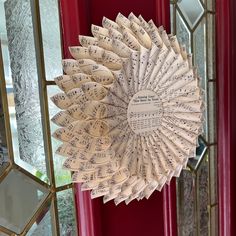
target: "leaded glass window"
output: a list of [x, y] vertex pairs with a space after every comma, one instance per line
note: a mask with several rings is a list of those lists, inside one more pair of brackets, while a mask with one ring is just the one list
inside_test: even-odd
[[59, 143], [49, 137], [55, 128], [50, 122], [50, 118], [56, 113], [56, 109], [51, 103], [49, 96], [55, 92], [53, 78], [61, 74], [61, 48], [58, 4], [58, 0], [27, 0], [23, 1], [13, 0], [0, 0], [0, 37], [1, 41], [0, 48], [0, 95], [1, 99], [0, 106], [0, 220], [0, 235], [41, 235], [45, 236], [58, 235], [76, 235], [77, 225], [76, 227], [73, 186], [70, 173], [62, 169], [62, 158], [54, 154]]
[[217, 195], [217, 166], [215, 120], [216, 115], [215, 110], [215, 56], [214, 52], [215, 44], [215, 37], [214, 14], [215, 16], [214, 0], [173, 0], [170, 5], [171, 11], [171, 29], [173, 34], [177, 34], [179, 41], [186, 46], [189, 53], [193, 53], [193, 63], [197, 66], [201, 79], [201, 83], [202, 87], [205, 91], [205, 101], [206, 105], [204, 131], [203, 135], [199, 139], [199, 145], [197, 149], [197, 158], [191, 159], [188, 164], [188, 168], [182, 172], [181, 176], [177, 181], [178, 230], [178, 236], [200, 235], [198, 236], [210, 235], [214, 236], [218, 235], [217, 230], [217, 214], [218, 210]]

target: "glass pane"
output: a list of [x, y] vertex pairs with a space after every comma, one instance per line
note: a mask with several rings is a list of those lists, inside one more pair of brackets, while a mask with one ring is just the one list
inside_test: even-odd
[[205, 32], [205, 19], [203, 19], [196, 29], [193, 34], [193, 47], [194, 45], [193, 52], [195, 62], [195, 66], [197, 66], [199, 75], [203, 80], [205, 82], [201, 84], [205, 90], [206, 72], [206, 46], [205, 42], [206, 37]]
[[[0, 102], [0, 176], [1, 176], [7, 166], [8, 166], [9, 162], [8, 151], [7, 147], [6, 132], [4, 117], [3, 105], [2, 104], [1, 99]], [[0, 90], [0, 99], [2, 95], [1, 92], [1, 88]], [[1, 85], [1, 80], [0, 82], [0, 87]]]
[[206, 153], [207, 148], [205, 144], [201, 138], [199, 138], [198, 141], [199, 146], [196, 149], [196, 157], [192, 158], [189, 159], [188, 164], [192, 169], [196, 170], [198, 168], [199, 164], [204, 157], [205, 151]]
[[[206, 55], [206, 28], [205, 19], [206, 18], [202, 19], [200, 23], [196, 29], [193, 34], [193, 47], [194, 63], [198, 70], [198, 73], [201, 79], [201, 86], [206, 92], [207, 88], [206, 69], [207, 64]], [[207, 116], [208, 118], [207, 101], [207, 91], [204, 98], [206, 106], [205, 113], [204, 132], [204, 136], [207, 140], [208, 125], [208, 121]]]
[[206, 27], [207, 33], [207, 37], [206, 41], [207, 45], [207, 71], [208, 71], [207, 75], [207, 79], [210, 80], [214, 80], [215, 78], [215, 40], [214, 30], [215, 26], [215, 20], [214, 15], [210, 14], [207, 14], [207, 29]]
[[27, 234], [27, 236], [51, 236], [53, 235], [52, 230], [52, 223], [51, 208], [51, 204], [49, 204], [47, 208], [43, 210], [41, 215], [40, 216], [32, 226], [31, 228]]
[[180, 15], [178, 11], [176, 13], [176, 33], [179, 43], [186, 46], [187, 52], [191, 53], [189, 52], [193, 51], [191, 49], [191, 37], [190, 32], [187, 27]]
[[[7, 87], [7, 89], [11, 89], [11, 87], [9, 86], [11, 83], [11, 78], [10, 61], [8, 47], [7, 37], [6, 32], [6, 28], [4, 27], [4, 28], [0, 28], [0, 36], [1, 40], [2, 54], [4, 65], [5, 78]], [[0, 9], [4, 9], [3, 4], [4, 3], [0, 2]], [[2, 17], [1, 12], [0, 13], [0, 19], [6, 19]], [[0, 25], [0, 27], [4, 26], [3, 25]]]
[[185, 17], [190, 27], [193, 28], [200, 18], [204, 12], [204, 7], [203, 9], [202, 5], [199, 0], [182, 0], [178, 2], [178, 5], [182, 12], [182, 13]]
[[[2, 99], [0, 99], [0, 177], [8, 165], [9, 157], [8, 159], [8, 154], [6, 136], [6, 131], [4, 117], [4, 112], [3, 108]], [[4, 13], [4, 7], [2, 2], [0, 2], [0, 37], [1, 43], [2, 53], [2, 57], [4, 57], [6, 53], [5, 46], [6, 40], [5, 21], [6, 20], [1, 19], [3, 17], [1, 17]], [[5, 90], [5, 87], [3, 87], [3, 84], [1, 80], [0, 81], [0, 98], [2, 97], [1, 90], [1, 88]], [[5, 70], [5, 74], [9, 73], [8, 69], [9, 68], [4, 68]]]
[[60, 33], [59, 22], [58, 5], [58, 1], [56, 0], [40, 0], [39, 2], [40, 6], [41, 22], [43, 41], [44, 56], [45, 64], [46, 76], [47, 80], [53, 80], [53, 78], [61, 74], [62, 74], [62, 70], [61, 59], [62, 58], [61, 51]]
[[[54, 169], [56, 184], [57, 187], [60, 186], [70, 183], [71, 183], [71, 172], [64, 169], [62, 169], [62, 166], [66, 158], [55, 153], [57, 149], [61, 144], [61, 142], [54, 138], [52, 138], [52, 145], [53, 155]], [[49, 99], [48, 101], [49, 109], [49, 113], [51, 119], [56, 113], [57, 113], [61, 110], [55, 106], [53, 102]], [[56, 86], [48, 86], [47, 90], [48, 92], [48, 96], [49, 98], [53, 96], [55, 94], [61, 92], [61, 90]], [[52, 134], [56, 129], [60, 128], [53, 123], [54, 122], [50, 122], [51, 132]]]
[[65, 235], [72, 236], [77, 235], [76, 230], [77, 232], [75, 215], [74, 202], [74, 198], [72, 189], [67, 189], [69, 190], [62, 191], [57, 193], [58, 210], [59, 216], [60, 231], [61, 235]]
[[209, 200], [211, 205], [213, 205], [217, 204], [218, 200], [218, 196], [217, 179], [218, 179], [217, 176], [217, 150], [216, 146], [211, 146], [209, 149], [209, 182], [211, 183], [210, 186], [210, 190], [209, 188], [210, 194], [209, 192], [210, 197]]
[[218, 222], [218, 206], [215, 206], [211, 208], [210, 212], [211, 216], [210, 229], [210, 235], [214, 236], [218, 236], [219, 235], [218, 230], [218, 226], [217, 228]]
[[194, 187], [195, 187], [195, 178], [194, 174], [187, 170], [183, 170], [178, 181], [178, 226], [179, 234], [177, 235], [184, 236], [190, 236], [195, 235], [196, 230], [195, 199], [196, 191]]
[[203, 236], [207, 236], [208, 234], [208, 217], [209, 219], [208, 210], [208, 202], [209, 204], [208, 195], [208, 160], [206, 157], [201, 164], [200, 168], [198, 169], [197, 176], [197, 185], [196, 187], [198, 191], [198, 197], [197, 201], [198, 205], [198, 228], [199, 226], [198, 231], [199, 232], [201, 233], [199, 235]]
[[205, 91], [204, 97], [205, 101], [205, 111], [204, 130], [203, 135], [199, 137], [199, 146], [196, 151], [197, 157], [189, 160], [188, 165], [191, 171], [184, 171], [178, 181], [178, 204], [179, 236], [208, 235], [217, 235], [217, 214], [216, 209], [213, 214], [211, 212], [217, 202], [217, 166], [215, 146], [206, 147], [210, 144], [216, 143], [216, 124], [215, 119], [216, 115], [215, 102], [216, 98], [215, 89], [215, 77], [215, 30], [214, 15], [210, 13], [204, 14], [204, 8], [211, 9], [215, 0], [179, 0], [177, 4], [181, 12], [177, 12], [176, 18], [173, 14], [173, 24], [176, 22], [177, 37], [181, 43], [186, 41], [189, 46], [194, 58], [193, 62], [197, 67], [199, 75], [202, 79], [200, 84]]
[[13, 140], [13, 145], [16, 163], [26, 169], [30, 172], [48, 182], [47, 176], [42, 129], [38, 82], [37, 70], [36, 65], [34, 43], [31, 13], [30, 0], [23, 1], [23, 2], [15, 0], [8, 0], [4, 2], [5, 13], [0, 15], [1, 20], [6, 19], [6, 25], [5, 25], [7, 34], [6, 49], [9, 48], [10, 62], [9, 65], [8, 52], [5, 53], [4, 62], [6, 68], [10, 68], [6, 74], [9, 107]]
[[211, 143], [215, 143], [217, 142], [216, 125], [216, 103], [215, 99], [216, 95], [216, 86], [215, 82], [209, 82], [208, 85], [208, 142]]
[[48, 190], [35, 182], [25, 175], [13, 169], [7, 176], [0, 184], [0, 225], [1, 225], [19, 234], [23, 229], [33, 215], [40, 206], [45, 199], [48, 193]]

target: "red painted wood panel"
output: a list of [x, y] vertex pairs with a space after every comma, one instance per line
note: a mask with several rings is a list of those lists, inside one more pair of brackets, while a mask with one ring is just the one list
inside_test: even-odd
[[[157, 192], [147, 200], [143, 200], [139, 202], [135, 201], [131, 203], [127, 206], [123, 203], [116, 207], [112, 201], [103, 205], [101, 199], [90, 200], [89, 192], [81, 192], [78, 185], [76, 185], [76, 197], [77, 217], [79, 224], [79, 230], [80, 236], [133, 236], [151, 236], [158, 235], [173, 236], [177, 235], [176, 214], [176, 197], [175, 180], [173, 180], [170, 186], [166, 186], [161, 193]], [[167, 0], [108, 0], [60, 0], [61, 23], [63, 44], [64, 56], [66, 58], [70, 57], [67, 46], [78, 45], [78, 34], [90, 35], [90, 24], [96, 24], [101, 25], [101, 21], [103, 16], [107, 17], [114, 20], [119, 11], [126, 16], [132, 11], [136, 15], [141, 14], [146, 20], [153, 19], [157, 25], [164, 25], [168, 32], [170, 28], [169, 1]]]
[[236, 179], [236, 173], [234, 169], [236, 165], [236, 121], [236, 101], [235, 97], [236, 85], [236, 69], [235, 65], [236, 57], [236, 44], [235, 46], [236, 38], [235, 23], [236, 5], [235, 0], [216, 0], [216, 50], [217, 56], [216, 60], [217, 66], [217, 78], [218, 122], [218, 169], [219, 195], [219, 236], [228, 236], [235, 235], [235, 229], [232, 224], [235, 220], [236, 209], [235, 200], [236, 194], [234, 186]]
[[232, 69], [231, 82], [230, 86], [231, 90], [230, 96], [231, 106], [230, 110], [231, 120], [231, 125], [230, 129], [231, 137], [231, 161], [230, 165], [231, 171], [231, 177], [230, 175], [231, 181], [230, 180], [231, 184], [230, 186], [231, 190], [231, 199], [232, 199], [230, 207], [231, 211], [231, 235], [236, 235], [236, 231], [234, 227], [234, 222], [236, 222], [236, 190], [235, 186], [236, 180], [236, 173], [235, 169], [236, 165], [236, 98], [235, 94], [236, 88], [236, 68], [235, 64], [236, 60], [236, 31], [235, 24], [236, 6], [236, 2], [235, 0], [231, 0], [231, 15], [230, 13], [231, 19], [231, 30], [232, 34], [231, 38], [232, 42], [231, 48], [232, 56], [231, 61]]
[[[235, 164], [236, 145], [234, 145], [236, 138], [236, 124], [235, 103], [234, 92], [236, 88], [236, 68], [234, 65], [236, 54], [235, 41], [236, 43], [236, 32], [234, 29], [234, 16], [236, 12], [236, 2], [232, 0], [216, 0], [217, 52], [217, 66], [218, 128], [218, 152], [219, 194], [219, 227], [221, 236], [228, 236], [233, 235], [232, 224], [235, 217], [236, 208], [234, 200], [235, 192], [233, 186], [235, 182], [235, 171], [232, 171]], [[77, 34], [90, 34], [89, 26], [92, 22], [100, 25], [102, 15], [105, 15], [113, 20], [119, 9], [122, 9], [122, 13], [126, 14], [131, 10], [135, 13], [141, 13], [146, 18], [153, 18], [157, 22], [169, 27], [169, 10], [167, 9], [169, 1], [162, 0], [156, 1], [152, 0], [146, 1], [107, 1], [103, 0], [99, 1], [79, 0], [61, 0], [60, 5], [63, 39], [64, 57], [69, 58], [68, 46], [77, 44]], [[81, 236], [85, 236], [102, 235], [101, 227], [107, 227], [100, 223], [105, 221], [109, 214], [119, 214], [113, 217], [121, 216], [122, 220], [129, 222], [130, 213], [128, 211], [144, 213], [148, 207], [144, 206], [145, 203], [137, 204], [135, 203], [128, 208], [121, 207], [116, 209], [110, 202], [106, 207], [102, 205], [100, 199], [90, 200], [89, 193], [81, 193], [77, 186], [77, 211], [80, 224], [80, 230]], [[149, 224], [148, 220], [150, 216], [158, 222], [164, 222], [165, 235], [176, 235], [175, 200], [175, 187], [172, 182], [172, 187], [165, 188], [164, 195], [158, 193], [149, 201], [155, 211], [149, 210], [148, 217], [144, 217], [141, 228]], [[159, 229], [158, 224], [156, 225], [156, 235], [161, 235]], [[131, 227], [128, 226], [129, 235], [133, 235]], [[136, 211], [135, 207], [140, 207], [140, 211]], [[109, 230], [115, 229], [110, 225]], [[123, 226], [117, 223], [123, 230]], [[170, 233], [174, 228], [174, 234]], [[109, 220], [111, 222], [114, 218]]]

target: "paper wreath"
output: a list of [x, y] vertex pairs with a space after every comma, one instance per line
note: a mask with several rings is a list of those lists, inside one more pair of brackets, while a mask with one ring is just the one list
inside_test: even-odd
[[52, 118], [52, 122], [62, 127], [53, 132], [53, 137], [64, 143], [56, 150], [58, 154], [67, 157], [63, 167], [73, 172], [72, 181], [82, 183], [81, 190], [91, 190], [91, 198], [103, 196], [104, 203], [112, 199], [118, 204], [124, 200], [127, 204], [134, 199], [148, 198], [156, 190], [161, 190], [165, 183], [169, 183], [173, 176], [179, 176], [182, 169], [186, 164], [189, 158], [196, 156], [195, 152], [197, 144], [198, 135], [202, 132], [203, 108], [202, 92], [196, 70], [192, 65], [192, 56], [188, 55], [184, 46], [179, 45], [176, 36], [168, 35], [162, 26], [157, 28], [152, 20], [147, 23], [141, 16], [137, 17], [132, 13], [127, 18], [119, 13], [116, 18], [116, 22], [104, 17], [102, 21], [103, 28], [93, 24], [91, 28], [93, 37], [79, 35], [80, 46], [69, 47], [73, 59], [63, 60], [63, 69], [66, 74], [55, 78], [55, 82], [63, 92], [54, 95], [51, 99], [62, 110]]

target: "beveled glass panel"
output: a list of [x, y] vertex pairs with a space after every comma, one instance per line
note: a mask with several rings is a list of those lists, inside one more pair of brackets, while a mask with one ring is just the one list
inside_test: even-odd
[[62, 74], [62, 70], [61, 59], [62, 58], [61, 51], [60, 30], [59, 26], [58, 1], [56, 0], [40, 0], [39, 2], [40, 6], [41, 24], [43, 42], [44, 56], [46, 76], [47, 80], [53, 80], [53, 78], [61, 74]]
[[189, 51], [189, 54], [192, 50], [191, 49], [191, 36], [190, 32], [187, 27], [185, 23], [180, 15], [178, 11], [176, 11], [176, 33], [178, 40], [181, 45], [185, 45], [188, 53]]
[[196, 194], [195, 183], [196, 181], [194, 173], [191, 172], [187, 170], [183, 170], [179, 178], [177, 183], [178, 193], [178, 235], [183, 236], [196, 235], [196, 204], [195, 206]]
[[202, 135], [207, 142], [208, 140], [209, 124], [209, 114], [208, 105], [209, 95], [207, 93], [208, 88], [208, 84], [206, 84], [206, 90], [204, 90], [204, 107], [205, 105], [204, 110], [205, 108], [203, 115], [203, 131]]
[[208, 109], [208, 142], [211, 143], [215, 143], [217, 142], [216, 125], [216, 103], [215, 99], [216, 95], [216, 86], [215, 82], [209, 82], [208, 85], [208, 105], [207, 103]]
[[74, 198], [72, 189], [68, 189], [57, 193], [58, 212], [59, 216], [60, 234], [63, 235], [77, 235], [76, 228], [77, 230], [76, 223], [75, 215], [74, 202]]
[[0, 225], [13, 231], [17, 233], [21, 233], [25, 226], [35, 213], [45, 199], [49, 193], [47, 189], [38, 184], [28, 177], [22, 173], [18, 171], [13, 169], [4, 179], [0, 184]]
[[[8, 152], [7, 145], [6, 132], [4, 114], [2, 101], [0, 100], [0, 176], [1, 176], [7, 166], [8, 166], [9, 162]], [[0, 90], [0, 97], [1, 99], [2, 94], [1, 93], [1, 88]], [[0, 82], [0, 87], [1, 85], [1, 80]]]
[[217, 224], [218, 226], [218, 206], [215, 206], [211, 208], [210, 211], [211, 218], [209, 219], [211, 219], [210, 222], [210, 235], [214, 236], [218, 236], [219, 234]]
[[210, 80], [214, 80], [215, 78], [215, 51], [216, 53], [215, 46], [215, 36], [214, 32], [215, 26], [215, 18], [213, 14], [207, 14], [207, 26], [206, 24], [207, 36], [206, 40], [207, 46], [206, 48], [207, 52], [207, 73], [207, 79]]
[[193, 51], [195, 66], [197, 66], [198, 71], [199, 75], [203, 80], [202, 86], [205, 90], [206, 72], [206, 34], [205, 36], [206, 32], [205, 26], [206, 28], [205, 19], [202, 19], [201, 22], [196, 29], [193, 34]]
[[[181, 10], [173, 20], [173, 24], [177, 23], [177, 36], [181, 38], [181, 35], [186, 35], [182, 41], [190, 42], [189, 44], [194, 57], [194, 65], [196, 65], [201, 79], [201, 86], [205, 91], [205, 111], [204, 132], [199, 138], [199, 146], [196, 151], [197, 157], [188, 161], [188, 167], [192, 170], [188, 172], [186, 170], [182, 173], [177, 183], [178, 189], [177, 194], [178, 202], [177, 206], [178, 210], [178, 219], [179, 221], [178, 228], [180, 236], [209, 235], [218, 235], [217, 228], [218, 228], [217, 215], [217, 187], [217, 163], [216, 146], [206, 146], [217, 142], [216, 135], [216, 124], [215, 119], [216, 115], [215, 110], [216, 101], [215, 86], [215, 74], [215, 28], [214, 15], [210, 13], [204, 13], [204, 9], [212, 10], [215, 0], [178, 0], [178, 6]], [[185, 33], [190, 31], [191, 31], [191, 36]], [[188, 31], [188, 27], [192, 30]], [[184, 24], [187, 20], [187, 25]]]
[[10, 73], [6, 74], [7, 81], [9, 108], [15, 160], [17, 164], [18, 164], [36, 176], [47, 182], [48, 182], [46, 164], [46, 160], [44, 150], [44, 146], [40, 106], [38, 79], [36, 64], [32, 22], [30, 0], [23, 1], [11, 0], [7, 0], [4, 2], [5, 12], [0, 18], [5, 18], [6, 22], [7, 41], [6, 42], [9, 49], [10, 61], [10, 65], [8, 59], [4, 60], [5, 66], [10, 68]]
[[197, 172], [197, 184], [196, 188], [198, 191], [197, 203], [198, 209], [197, 208], [198, 214], [198, 229], [199, 235], [203, 236], [207, 236], [208, 234], [208, 222], [209, 218], [208, 209], [209, 198], [208, 187], [209, 189], [208, 182], [208, 168], [209, 163], [208, 162], [208, 158], [205, 158], [201, 163], [199, 168]]
[[218, 180], [217, 171], [217, 148], [216, 146], [213, 146], [209, 147], [209, 182], [211, 183], [210, 185], [209, 192], [210, 190], [209, 195], [210, 195], [209, 200], [210, 204], [213, 205], [217, 204], [218, 200], [218, 193], [217, 178]]
[[[66, 184], [71, 183], [71, 172], [64, 169], [62, 169], [63, 162], [64, 162], [66, 158], [55, 153], [59, 145], [61, 145], [61, 142], [56, 139], [52, 137], [51, 139], [52, 141], [53, 158], [56, 186], [61, 186]], [[61, 110], [55, 106], [53, 102], [49, 99], [48, 101], [49, 113], [51, 119], [56, 113], [57, 113]], [[49, 98], [58, 93], [62, 91], [56, 86], [55, 86], [52, 85], [47, 87], [48, 96]], [[53, 133], [56, 129], [60, 128], [52, 122], [50, 122], [51, 133]]]
[[51, 211], [52, 211], [51, 202], [42, 212], [27, 234], [27, 236], [50, 236], [54, 235], [53, 232]]
[[[200, 82], [201, 86], [205, 92], [207, 89], [207, 73], [206, 75], [207, 69], [206, 46], [206, 23], [205, 19], [206, 18], [202, 19], [200, 23], [196, 29], [193, 34], [193, 47], [194, 63], [197, 68], [200, 79], [201, 78]], [[206, 106], [205, 110], [204, 129], [204, 138], [207, 139], [208, 131], [208, 121], [207, 117], [208, 117], [207, 103], [208, 97], [206, 91], [204, 98]]]
[[1, 39], [2, 55], [3, 63], [4, 73], [6, 88], [4, 88], [7, 92], [8, 106], [9, 112], [10, 122], [12, 137], [13, 138], [12, 142], [14, 153], [15, 156], [19, 156], [19, 150], [17, 132], [16, 124], [15, 109], [15, 105], [13, 91], [12, 81], [12, 77], [10, 63], [10, 59], [8, 45], [8, 40], [6, 26], [6, 18], [5, 14], [4, 1], [0, 1], [0, 35]]
[[178, 5], [181, 10], [182, 13], [185, 17], [190, 27], [193, 28], [200, 18], [204, 12], [204, 9], [200, 1], [201, 0], [180, 0], [182, 1], [178, 1]]

